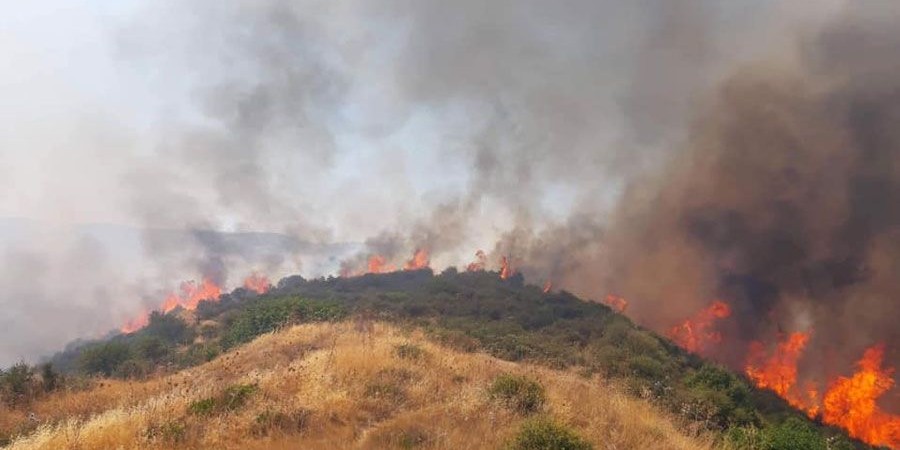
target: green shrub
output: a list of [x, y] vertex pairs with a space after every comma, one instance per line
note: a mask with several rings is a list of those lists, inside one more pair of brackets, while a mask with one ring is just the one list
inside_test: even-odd
[[544, 405], [546, 401], [546, 397], [544, 389], [539, 383], [526, 377], [507, 374], [503, 374], [495, 378], [488, 391], [491, 399], [503, 402], [507, 407], [520, 414], [528, 414], [539, 411]]
[[287, 412], [267, 410], [260, 413], [256, 416], [252, 429], [252, 433], [258, 436], [262, 436], [267, 435], [276, 430], [291, 433], [302, 431], [308, 426], [311, 416], [311, 411], [302, 408], [294, 411]]
[[79, 366], [86, 374], [100, 374], [106, 376], [110, 376], [126, 361], [132, 357], [132, 350], [129, 345], [120, 341], [115, 340], [95, 345], [83, 349], [79, 357]]
[[763, 449], [770, 450], [827, 450], [828, 446], [824, 437], [809, 424], [797, 418], [789, 418], [780, 424], [764, 430], [763, 443]]
[[172, 344], [184, 344], [190, 342], [194, 337], [194, 331], [179, 317], [173, 314], [164, 314], [158, 311], [155, 311], [150, 315], [148, 325], [141, 330], [140, 334], [147, 337], [156, 338]]
[[162, 441], [168, 443], [181, 443], [185, 441], [186, 435], [186, 428], [184, 424], [173, 421], [157, 425], [152, 425], [143, 433], [146, 439], [156, 441]]
[[346, 314], [346, 310], [338, 305], [323, 302], [311, 301], [295, 297], [276, 299], [257, 302], [239, 313], [234, 319], [226, 331], [222, 341], [223, 347], [228, 348], [247, 342], [262, 334], [270, 332], [290, 323], [325, 321], [342, 319]]
[[418, 360], [422, 359], [426, 352], [416, 345], [406, 343], [408, 344], [401, 344], [394, 347], [394, 352], [398, 357], [402, 359], [413, 360]]
[[580, 437], [574, 432], [568, 428], [559, 424], [552, 420], [544, 417], [540, 417], [526, 420], [520, 430], [508, 446], [508, 450], [592, 450], [592, 445]]
[[214, 397], [211, 397], [199, 400], [198, 400], [191, 403], [188, 408], [188, 412], [193, 415], [201, 416], [205, 416], [210, 415], [217, 409], [217, 399]]
[[23, 362], [14, 365], [5, 371], [0, 371], [0, 396], [5, 403], [9, 405], [18, 405], [30, 402], [35, 396], [38, 390], [34, 378], [34, 372], [30, 366]]
[[255, 384], [241, 384], [230, 386], [217, 396], [203, 399], [191, 403], [188, 408], [188, 412], [193, 415], [204, 416], [215, 414], [219, 414], [236, 410], [242, 407], [251, 395], [259, 389]]

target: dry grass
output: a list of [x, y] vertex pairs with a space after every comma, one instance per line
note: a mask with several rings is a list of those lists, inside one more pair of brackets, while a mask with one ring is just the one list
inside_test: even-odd
[[[10, 449], [181, 449], [204, 448], [275, 449], [394, 448], [455, 449], [499, 448], [514, 434], [524, 418], [491, 401], [486, 391], [497, 374], [508, 373], [525, 375], [539, 381], [547, 390], [547, 412], [594, 444], [594, 449], [713, 449], [710, 436], [686, 436], [649, 404], [629, 397], [600, 380], [581, 377], [573, 373], [501, 361], [482, 354], [456, 352], [429, 342], [420, 333], [409, 333], [378, 323], [370, 333], [358, 333], [351, 323], [300, 325], [259, 339], [206, 364], [167, 377], [142, 383], [106, 382], [87, 391], [53, 396], [33, 406], [43, 422], [35, 431], [11, 444]], [[203, 417], [188, 413], [191, 402], [219, 395], [227, 386], [250, 383], [259, 386], [243, 407]], [[18, 420], [6, 412], [0, 414], [0, 421]]]

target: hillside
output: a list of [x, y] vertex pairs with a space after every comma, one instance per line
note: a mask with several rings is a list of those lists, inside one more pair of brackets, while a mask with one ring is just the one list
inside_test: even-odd
[[[10, 449], [183, 448], [299, 448], [318, 449], [349, 448], [498, 448], [513, 439], [527, 417], [516, 408], [490, 397], [491, 382], [504, 375], [520, 375], [540, 383], [546, 391], [546, 403], [538, 411], [569, 427], [597, 448], [647, 448], [692, 449], [712, 448], [710, 437], [687, 437], [648, 403], [633, 399], [595, 377], [585, 378], [576, 373], [502, 361], [480, 353], [464, 353], [431, 343], [421, 333], [379, 323], [359, 327], [349, 321], [335, 324], [311, 324], [297, 326], [258, 338], [248, 345], [202, 365], [175, 374], [145, 381], [104, 383], [87, 390], [46, 399], [33, 406], [41, 421], [59, 424], [42, 426], [29, 437], [13, 443]], [[222, 410], [198, 411], [205, 398], [216, 398], [230, 386], [246, 387], [246, 398]]]
[[[458, 273], [452, 269], [438, 275], [422, 270], [356, 277], [309, 280], [291, 276], [263, 295], [239, 289], [214, 301], [202, 301], [193, 312], [177, 309], [168, 314], [153, 314], [144, 329], [105, 341], [75, 345], [53, 358], [53, 367], [64, 372], [57, 386], [47, 386], [45, 373], [20, 367], [25, 386], [0, 413], [0, 429], [15, 448], [211, 448], [279, 448], [294, 448], [300, 440], [309, 448], [423, 448], [498, 448], [519, 438], [519, 430], [592, 443], [594, 448], [865, 449], [838, 430], [813, 422], [771, 393], [755, 389], [742, 377], [684, 351], [601, 304], [583, 301], [565, 292], [548, 292], [525, 284], [519, 275], [502, 281], [495, 272]], [[524, 408], [518, 394], [529, 396]]]

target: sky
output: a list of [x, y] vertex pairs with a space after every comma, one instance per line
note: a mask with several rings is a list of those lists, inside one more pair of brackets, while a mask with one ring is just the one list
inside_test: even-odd
[[[593, 223], [605, 223], [629, 180], [670, 161], [690, 127], [693, 108], [707, 101], [710, 90], [735, 65], [778, 47], [779, 57], [790, 59], [791, 47], [780, 45], [829, 18], [844, 2], [817, 2], [816, 9], [770, 1], [496, 1], [239, 1], [37, 1], [5, 3], [0, 25], [0, 99], [0, 282], [8, 286], [0, 300], [7, 312], [0, 323], [0, 365], [57, 349], [72, 339], [101, 335], [149, 306], [179, 282], [213, 273], [234, 287], [244, 272], [263, 270], [275, 277], [297, 272], [312, 277], [336, 272], [341, 259], [323, 249], [342, 242], [404, 255], [421, 246], [430, 247], [434, 266], [465, 264], [477, 248], [494, 249], [504, 233], [521, 229], [533, 234], [589, 217]], [[316, 245], [269, 255], [189, 237], [198, 230], [272, 233]], [[178, 238], [160, 237], [159, 230], [177, 230]]]

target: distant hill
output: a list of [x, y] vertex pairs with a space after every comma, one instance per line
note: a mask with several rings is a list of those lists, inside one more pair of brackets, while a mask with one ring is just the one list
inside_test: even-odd
[[[308, 280], [298, 276], [285, 278], [263, 296], [240, 288], [214, 301], [202, 301], [196, 310], [153, 315], [144, 330], [103, 341], [72, 346], [52, 359], [62, 386], [44, 390], [40, 367], [28, 380], [32, 388], [0, 415], [0, 430], [20, 448], [51, 448], [74, 435], [113, 447], [220, 448], [484, 448], [648, 448], [850, 449], [867, 447], [846, 437], [841, 431], [811, 421], [771, 393], [755, 389], [743, 377], [686, 352], [603, 305], [583, 301], [565, 292], [549, 292], [524, 284], [520, 275], [502, 281], [496, 272], [458, 273], [451, 268], [438, 276], [427, 270]], [[541, 438], [567, 441], [566, 446], [540, 446]], [[38, 410], [36, 420], [28, 421], [26, 412]]]

